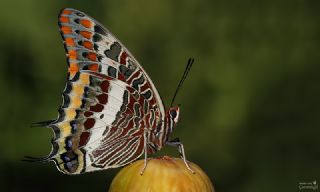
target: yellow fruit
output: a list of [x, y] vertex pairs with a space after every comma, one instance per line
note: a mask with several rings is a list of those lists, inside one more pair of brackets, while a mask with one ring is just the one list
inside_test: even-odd
[[189, 164], [195, 174], [188, 170], [182, 159], [178, 158], [173, 158], [165, 156], [164, 157], [153, 159], [148, 159], [147, 166], [142, 175], [140, 173], [144, 166], [144, 160], [139, 160], [123, 168], [116, 176], [113, 180], [110, 187], [109, 192], [214, 192], [213, 186], [209, 178], [203, 171], [200, 167], [190, 161]]

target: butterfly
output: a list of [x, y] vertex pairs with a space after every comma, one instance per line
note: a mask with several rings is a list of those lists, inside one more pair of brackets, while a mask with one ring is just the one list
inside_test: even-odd
[[[54, 161], [58, 170], [66, 174], [77, 174], [99, 170], [120, 167], [132, 162], [144, 155], [145, 163], [141, 173], [142, 174], [147, 165], [147, 155], [157, 152], [165, 145], [171, 145], [179, 147], [179, 151], [188, 169], [192, 171], [186, 160], [183, 145], [177, 138], [169, 141], [169, 137], [179, 118], [179, 107], [171, 107], [166, 110], [159, 94], [153, 82], [143, 68], [132, 55], [114, 35], [94, 19], [82, 12], [71, 8], [64, 8], [59, 15], [59, 25], [66, 52], [68, 67], [68, 73], [66, 85], [62, 95], [63, 102], [58, 111], [58, 119], [36, 123], [35, 126], [44, 126], [52, 128], [54, 135], [51, 152], [48, 156], [39, 158], [27, 157], [31, 161]], [[178, 87], [181, 86], [193, 62], [192, 58], [188, 63], [186, 70]]]

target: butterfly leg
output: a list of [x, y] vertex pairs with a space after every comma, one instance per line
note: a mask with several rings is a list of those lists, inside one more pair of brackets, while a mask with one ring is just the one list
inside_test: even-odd
[[143, 174], [145, 170], [147, 165], [147, 141], [148, 143], [147, 138], [147, 131], [145, 128], [144, 132], [144, 136], [143, 134], [144, 138], [144, 166], [141, 171], [140, 174], [140, 175], [144, 175]]
[[172, 140], [167, 142], [168, 145], [178, 147], [178, 149], [180, 156], [183, 160], [188, 170], [192, 172], [193, 174], [196, 173], [192, 170], [187, 161], [186, 158], [184, 150], [184, 147], [182, 143], [179, 138], [176, 138]]

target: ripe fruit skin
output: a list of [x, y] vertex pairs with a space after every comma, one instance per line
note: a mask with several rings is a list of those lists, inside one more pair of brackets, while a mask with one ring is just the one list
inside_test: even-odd
[[142, 176], [140, 173], [144, 165], [144, 160], [139, 160], [123, 168], [116, 176], [113, 180], [110, 187], [109, 192], [155, 192], [210, 192], [214, 191], [213, 186], [208, 176], [204, 173], [200, 167], [193, 163], [189, 162], [190, 167], [196, 172], [194, 174], [189, 171], [181, 158], [173, 158], [165, 156], [164, 157], [153, 159], [148, 159], [148, 164]]

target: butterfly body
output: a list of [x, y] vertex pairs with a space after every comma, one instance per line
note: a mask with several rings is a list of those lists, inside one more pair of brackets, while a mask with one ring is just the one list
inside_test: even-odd
[[[123, 166], [135, 160], [145, 154], [145, 161], [148, 154], [156, 153], [165, 145], [169, 143], [169, 137], [179, 118], [179, 107], [172, 107], [166, 110], [159, 94], [152, 81], [142, 67], [127, 49], [105, 28], [92, 18], [80, 11], [74, 9], [66, 8], [59, 15], [59, 26], [67, 54], [68, 74], [66, 85], [62, 95], [64, 101], [59, 109], [59, 114], [56, 120], [44, 122], [39, 124], [51, 127], [54, 132], [54, 137], [52, 141], [52, 151], [47, 157], [37, 159], [43, 161], [54, 161], [60, 171], [67, 174], [75, 174]], [[172, 143], [178, 146], [184, 157], [184, 153], [182, 143]]]

